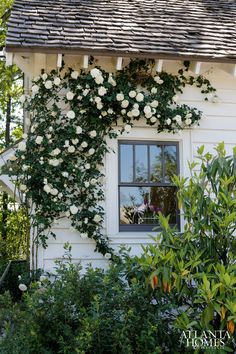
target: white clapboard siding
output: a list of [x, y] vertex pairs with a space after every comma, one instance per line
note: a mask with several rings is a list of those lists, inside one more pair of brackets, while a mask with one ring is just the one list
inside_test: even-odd
[[[215, 103], [211, 102], [213, 95], [209, 95], [209, 102], [204, 102], [204, 97], [197, 88], [187, 86], [184, 90], [180, 102], [199, 109], [203, 112], [203, 118], [199, 126], [192, 129], [187, 129], [179, 134], [166, 134], [162, 133], [157, 135], [155, 129], [146, 126], [142, 126], [142, 122], [137, 122], [137, 127], [132, 130], [130, 134], [123, 135], [121, 139], [160, 140], [171, 140], [178, 141], [180, 146], [180, 170], [181, 174], [186, 176], [189, 174], [187, 161], [194, 159], [197, 154], [197, 148], [204, 144], [205, 150], [215, 154], [214, 146], [224, 140], [227, 154], [232, 154], [232, 150], [236, 143], [236, 78], [229, 73], [231, 69], [230, 65], [222, 64], [202, 63], [201, 69], [201, 73], [206, 76], [217, 90], [216, 94], [219, 102]], [[74, 262], [80, 262], [83, 267], [91, 263], [93, 267], [106, 267], [108, 263], [100, 253], [94, 251], [94, 241], [88, 239], [84, 240], [80, 238], [79, 232], [71, 229], [69, 220], [63, 219], [54, 223], [53, 230], [57, 236], [56, 239], [50, 237], [46, 251], [41, 249], [39, 253], [39, 266], [45, 269], [45, 271], [53, 271], [55, 264], [55, 259], [61, 258], [64, 253], [63, 245], [68, 241], [72, 247], [72, 258]], [[115, 250], [119, 249], [120, 245], [125, 244], [130, 247], [132, 254], [140, 254], [142, 251], [142, 246], [152, 242], [147, 233], [139, 232], [118, 232], [118, 194], [117, 190], [118, 176], [117, 170], [118, 162], [116, 153], [111, 153], [106, 159], [106, 183], [105, 187], [106, 195], [105, 207], [106, 215], [106, 224], [104, 225], [110, 239], [111, 245]], [[64, 55], [65, 64], [79, 71], [83, 61], [83, 57]], [[101, 66], [107, 70], [114, 71], [116, 64], [116, 58], [96, 58], [96, 64]], [[176, 73], [180, 67], [181, 62], [167, 61], [164, 60], [163, 66], [163, 70]], [[51, 55], [47, 57], [47, 72], [56, 65], [56, 57]], [[110, 146], [117, 152], [117, 141], [110, 141]], [[62, 106], [65, 111], [70, 107], [63, 104]], [[125, 59], [123, 64], [126, 65], [128, 59]], [[65, 95], [64, 91], [59, 94]]]

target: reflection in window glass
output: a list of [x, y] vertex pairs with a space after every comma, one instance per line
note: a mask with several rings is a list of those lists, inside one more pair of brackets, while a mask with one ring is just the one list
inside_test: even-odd
[[120, 225], [141, 224], [158, 224], [157, 217], [159, 211], [165, 216], [170, 215], [170, 224], [177, 224], [176, 213], [176, 187], [159, 187], [155, 186], [151, 187], [124, 187], [120, 187]]
[[133, 182], [133, 145], [129, 145], [123, 144], [121, 145], [120, 146], [120, 176], [121, 182]]
[[153, 182], [160, 182], [162, 178], [162, 150], [161, 146], [150, 145], [150, 181]]
[[165, 173], [164, 178], [164, 182], [171, 182], [171, 179], [174, 174], [176, 174], [176, 163], [177, 165], [176, 156], [176, 146], [164, 146], [164, 169]]
[[147, 145], [135, 145], [135, 182], [147, 182], [148, 180], [148, 160]]

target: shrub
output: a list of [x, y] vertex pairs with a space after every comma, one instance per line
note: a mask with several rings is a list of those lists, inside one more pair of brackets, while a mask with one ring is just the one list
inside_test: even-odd
[[[89, 268], [84, 276], [80, 275], [81, 266], [69, 263], [59, 263], [56, 276], [53, 282], [46, 280], [34, 284], [30, 292], [24, 296], [24, 303], [16, 305], [14, 312], [8, 304], [9, 311], [0, 317], [4, 335], [0, 345], [0, 353], [71, 353], [161, 353], [162, 344], [170, 342], [174, 339], [164, 334], [165, 321], [162, 321], [161, 312], [167, 305], [159, 306], [153, 303], [152, 290], [145, 282], [139, 282], [133, 278], [129, 283], [126, 279], [126, 270], [124, 264], [111, 264], [107, 271]], [[10, 302], [9, 297], [5, 296], [5, 301]]]

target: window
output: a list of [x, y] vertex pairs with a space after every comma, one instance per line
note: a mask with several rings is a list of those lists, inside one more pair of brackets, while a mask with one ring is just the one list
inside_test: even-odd
[[121, 141], [119, 145], [119, 209], [120, 231], [151, 231], [154, 227], [158, 225], [157, 215], [160, 210], [165, 216], [170, 215], [170, 225], [179, 225], [179, 219], [176, 196], [176, 188], [171, 181], [171, 177], [175, 174], [179, 172], [178, 154], [178, 143], [170, 142]]

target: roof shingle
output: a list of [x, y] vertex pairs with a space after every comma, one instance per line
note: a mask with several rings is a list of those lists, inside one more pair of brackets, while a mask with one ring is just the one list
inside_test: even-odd
[[151, 56], [174, 56], [202, 58], [213, 60], [228, 60], [236, 61], [236, 0], [230, 0], [86, 0], [16, 0], [8, 24], [7, 51], [20, 50], [47, 51], [51, 49], [61, 51], [88, 51], [92, 54], [98, 52], [116, 55], [126, 55], [131, 54]]

